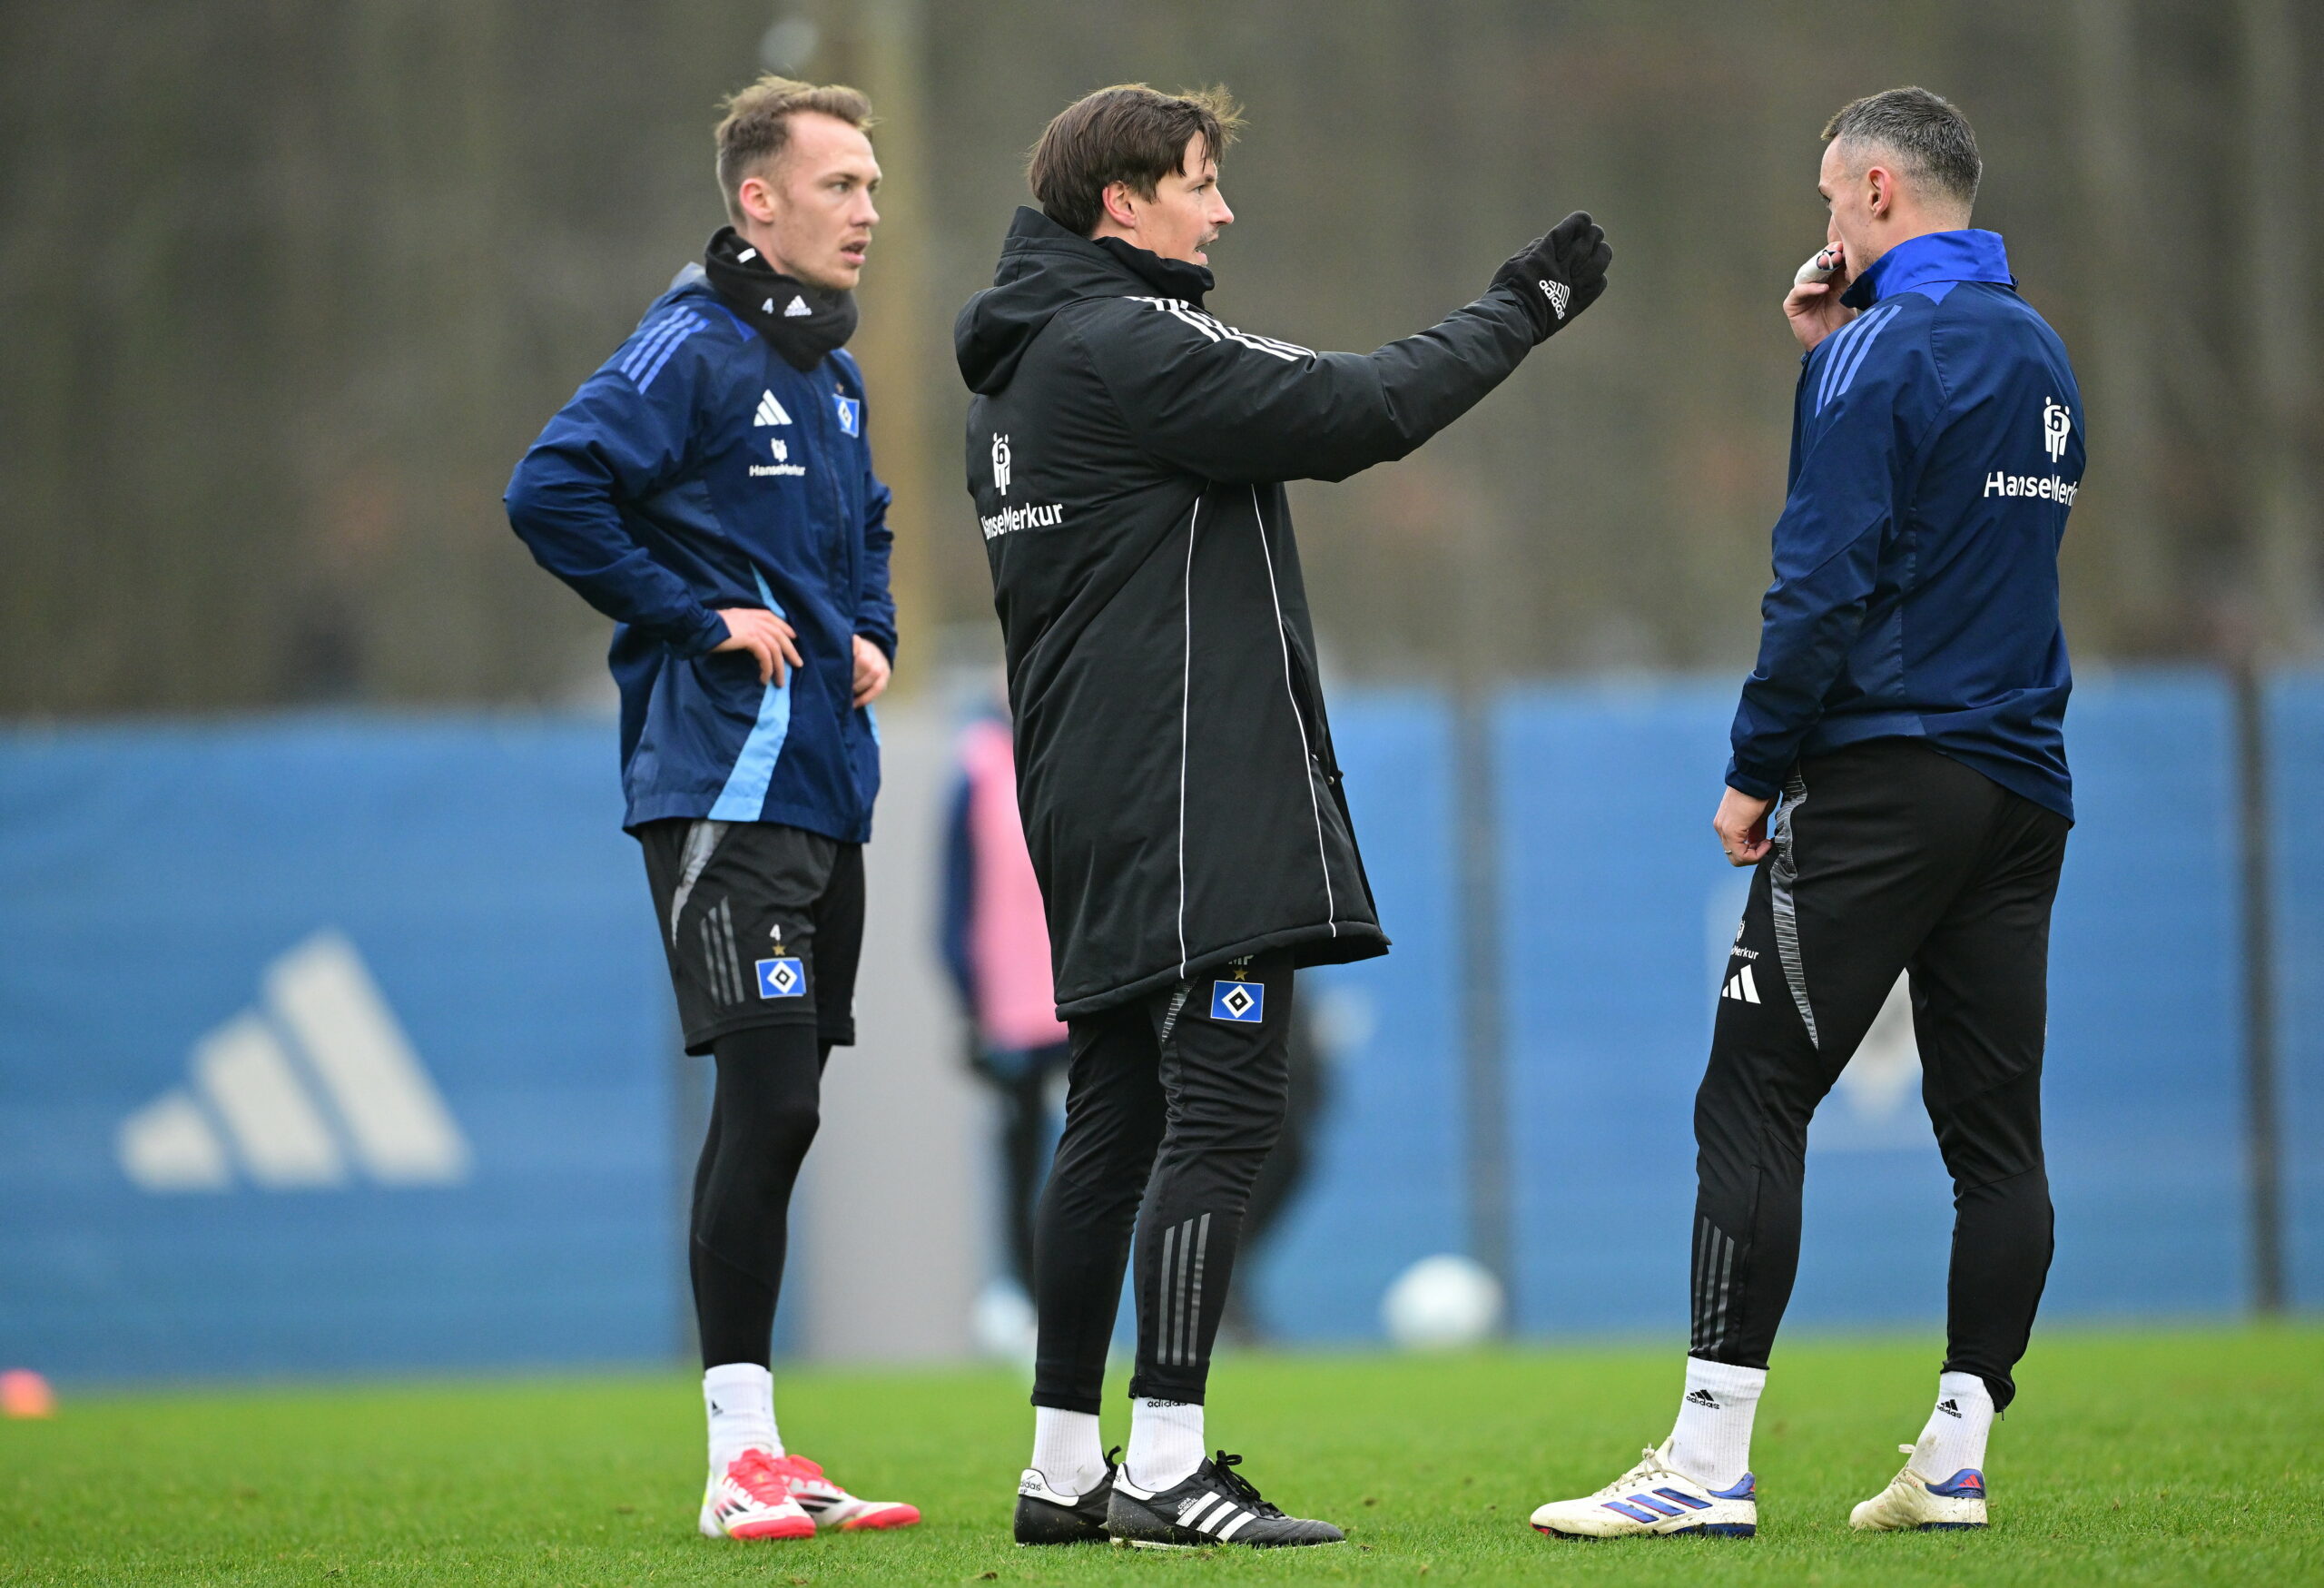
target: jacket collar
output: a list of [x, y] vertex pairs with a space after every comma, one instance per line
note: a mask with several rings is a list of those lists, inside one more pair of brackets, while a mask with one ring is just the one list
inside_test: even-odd
[[1031, 342], [1054, 316], [1071, 304], [1095, 298], [1154, 295], [1187, 300], [1199, 306], [1211, 284], [1210, 273], [1200, 266], [1167, 260], [1110, 238], [1097, 242], [1079, 236], [1030, 207], [1018, 209], [1006, 238], [991, 287], [971, 298], [954, 323], [956, 356], [964, 380], [972, 390], [990, 396], [1005, 388]]
[[825, 357], [845, 344], [856, 329], [858, 311], [852, 292], [817, 290], [775, 270], [729, 225], [714, 234], [703, 261], [710, 286], [732, 311], [748, 322], [786, 361], [803, 373], [814, 370]]
[[1848, 308], [1863, 310], [1882, 300], [1933, 283], [1974, 281], [2014, 287], [2015, 280], [2010, 272], [2003, 237], [1993, 231], [1965, 229], [1924, 234], [1897, 244], [1872, 264], [1846, 291], [1841, 301]]
[[1038, 210], [1020, 206], [1016, 212], [1005, 242], [996, 285], [1009, 278], [1011, 256], [1044, 256], [1049, 268], [1059, 269], [1078, 286], [1091, 284], [1090, 277], [1106, 281], [1108, 290], [1124, 276], [1160, 294], [1189, 301], [1198, 308], [1216, 281], [1207, 268], [1164, 258], [1118, 238], [1089, 239], [1063, 228]]
[[1203, 306], [1205, 296], [1215, 286], [1215, 279], [1208, 268], [1162, 257], [1114, 236], [1093, 240], [1095, 243], [1161, 295], [1190, 301], [1197, 310]]

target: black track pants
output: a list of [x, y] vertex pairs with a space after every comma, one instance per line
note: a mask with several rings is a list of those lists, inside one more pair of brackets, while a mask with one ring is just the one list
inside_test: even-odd
[[1034, 1405], [1096, 1414], [1101, 1406], [1104, 1371], [1134, 1225], [1137, 1231], [1138, 1345], [1130, 1396], [1199, 1404], [1251, 1191], [1283, 1128], [1288, 1094], [1287, 1033], [1292, 1017], [1293, 974], [1287, 952], [1224, 967], [1138, 1002], [1068, 1023], [1072, 1050], [1065, 1125], [1039, 1211], [1036, 1247], [1039, 1344]]
[[1978, 1373], [1999, 1407], [2008, 1404], [2052, 1258], [2053, 1219], [2039, 1128], [2049, 923], [2069, 823], [1962, 764], [1910, 740], [1879, 740], [1802, 762], [1772, 824], [1777, 847], [1755, 874], [1719, 1003], [1709, 1064], [1696, 1102], [1699, 1188], [1691, 1274], [1693, 1356], [1764, 1368], [1797, 1274], [1808, 1119], [1860, 1042], [1901, 972], [1908, 972], [1925, 1100], [1955, 1189], [1945, 1370]]
[[711, 1118], [694, 1182], [688, 1261], [704, 1368], [735, 1363], [770, 1364], [773, 1326], [786, 1256], [788, 1208], [797, 1174], [819, 1126], [820, 1078], [831, 1049], [809, 1024], [746, 1027], [714, 1038], [716, 1080]]

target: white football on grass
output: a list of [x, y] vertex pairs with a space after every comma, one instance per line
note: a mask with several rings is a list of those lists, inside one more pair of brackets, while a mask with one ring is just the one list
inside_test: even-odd
[[1497, 1278], [1482, 1265], [1464, 1256], [1439, 1254], [1416, 1261], [1389, 1286], [1382, 1299], [1382, 1322], [1386, 1334], [1398, 1347], [1409, 1350], [1451, 1349], [1482, 1343], [1498, 1332], [1503, 1307], [1503, 1291]]

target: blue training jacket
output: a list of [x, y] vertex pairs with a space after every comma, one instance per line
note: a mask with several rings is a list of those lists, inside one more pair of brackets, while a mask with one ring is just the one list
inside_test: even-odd
[[[862, 376], [851, 356], [837, 350], [803, 375], [723, 304], [708, 283], [692, 271], [650, 308], [635, 331], [552, 420], [517, 468], [505, 498], [511, 523], [538, 561], [616, 623], [608, 661], [621, 695], [620, 753], [628, 827], [668, 816], [786, 824], [848, 842], [867, 842], [880, 776], [876, 724], [870, 710], [852, 708], [853, 636], [863, 635], [892, 657], [897, 644], [889, 580], [888, 489], [872, 474]], [[727, 636], [717, 607], [763, 607], [793, 625], [803, 663], [782, 686], [763, 685], [747, 652], [711, 653]]]
[[1870, 739], [1916, 737], [2012, 791], [2073, 819], [2072, 789], [2061, 730], [2072, 680], [2059, 614], [2058, 547], [2084, 469], [2083, 412], [2063, 343], [2016, 291], [1999, 234], [1968, 229], [1915, 237], [1883, 255], [1843, 297], [1862, 313], [1806, 355], [1796, 397], [1788, 500], [1773, 533], [1774, 582], [1764, 599], [1761, 647], [1732, 727], [1728, 784], [1754, 797], [1774, 798], [1797, 759]]

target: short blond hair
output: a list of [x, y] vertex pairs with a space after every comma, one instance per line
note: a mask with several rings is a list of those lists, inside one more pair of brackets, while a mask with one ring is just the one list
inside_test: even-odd
[[769, 74], [721, 102], [723, 116], [714, 132], [717, 177], [731, 221], [740, 223], [739, 186], [748, 176], [764, 173], [781, 156], [789, 143], [791, 118], [808, 113], [828, 115], [862, 131], [873, 125], [870, 99], [859, 90], [843, 84], [817, 85]]

